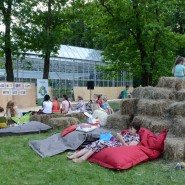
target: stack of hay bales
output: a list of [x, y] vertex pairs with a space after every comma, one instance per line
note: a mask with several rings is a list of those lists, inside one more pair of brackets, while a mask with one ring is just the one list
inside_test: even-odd
[[139, 98], [139, 100], [137, 106], [137, 113], [134, 118], [134, 122], [135, 121], [142, 123], [142, 126], [146, 128], [147, 128], [156, 133], [160, 131], [165, 128], [170, 128], [170, 124], [167, 114], [168, 116], [167, 110], [170, 104], [175, 101], [176, 95], [176, 91], [173, 89], [166, 88], [162, 87], [152, 87], [148, 86], [150, 87], [140, 87], [135, 89], [133, 93], [133, 97], [135, 97]]
[[168, 111], [168, 115], [170, 120], [171, 120], [171, 126], [169, 130], [169, 134], [166, 141], [165, 148], [164, 156], [166, 159], [175, 160], [184, 160], [185, 158], [185, 101], [185, 83], [184, 79], [172, 78], [168, 78], [164, 77], [159, 80], [158, 87], [164, 86], [172, 89], [176, 90], [176, 97], [175, 102], [171, 103], [167, 111]]
[[133, 115], [136, 113], [137, 109], [137, 104], [139, 100], [140, 99], [134, 98], [130, 99], [124, 99], [121, 101], [120, 102], [120, 111], [113, 114], [108, 117], [107, 122], [106, 128], [111, 129], [122, 130], [127, 129]]
[[133, 121], [142, 123], [142, 127], [147, 128], [155, 133], [158, 133], [164, 129], [169, 129], [169, 132], [166, 141], [165, 145], [164, 158], [172, 160], [185, 160], [185, 80], [171, 77], [161, 77], [156, 87], [150, 87], [152, 86], [144, 87], [139, 87], [133, 90], [133, 99], [126, 99], [122, 101], [120, 109], [119, 115], [114, 115], [110, 116], [107, 123], [109, 128], [116, 128], [121, 130], [125, 128], [129, 123], [129, 117], [132, 113], [135, 116]]

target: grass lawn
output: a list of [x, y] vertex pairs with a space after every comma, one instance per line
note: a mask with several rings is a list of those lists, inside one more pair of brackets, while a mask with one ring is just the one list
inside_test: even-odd
[[143, 163], [135, 167], [128, 170], [124, 170], [120, 171], [110, 170], [95, 164], [87, 162], [80, 164], [76, 164], [66, 159], [67, 153], [63, 153], [55, 156], [46, 158], [42, 158], [36, 153], [27, 145], [30, 140], [38, 140], [47, 138], [53, 131], [48, 132], [50, 133], [37, 134], [20, 136], [0, 137], [0, 144], [1, 147], [0, 152], [0, 185], [180, 185], [184, 185], [185, 181], [185, 176], [184, 178], [185, 171], [179, 170], [174, 170], [175, 163], [170, 163], [165, 161], [161, 159], [153, 161]]

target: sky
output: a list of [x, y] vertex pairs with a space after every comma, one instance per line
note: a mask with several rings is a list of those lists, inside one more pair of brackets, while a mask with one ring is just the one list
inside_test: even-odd
[[0, 31], [4, 31], [4, 26], [2, 25], [0, 25]]

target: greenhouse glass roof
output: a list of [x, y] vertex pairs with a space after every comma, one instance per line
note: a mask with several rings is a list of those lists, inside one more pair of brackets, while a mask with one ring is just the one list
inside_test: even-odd
[[[65, 58], [72, 59], [85, 60], [89, 61], [102, 62], [102, 58], [101, 53], [103, 51], [86, 48], [84, 48], [78, 47], [65, 45], [61, 45], [59, 51], [58, 49], [58, 54], [54, 55], [56, 56], [51, 56], [54, 57]], [[31, 54], [32, 55], [39, 55], [42, 53], [28, 52], [27, 51], [27, 55]]]
[[97, 50], [85, 48], [75, 47], [73, 46], [61, 45], [60, 50], [58, 52], [58, 57], [67, 58], [71, 58], [83, 60], [97, 61], [101, 62], [102, 61], [101, 52], [100, 50]]

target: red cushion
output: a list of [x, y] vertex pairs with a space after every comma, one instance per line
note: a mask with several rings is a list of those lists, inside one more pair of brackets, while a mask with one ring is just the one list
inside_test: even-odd
[[76, 130], [77, 126], [78, 125], [73, 125], [63, 130], [61, 134], [62, 136], [63, 137], [69, 133], [75, 130]]
[[167, 129], [163, 130], [159, 135], [156, 135], [147, 129], [145, 128], [141, 128], [139, 132], [139, 134], [141, 138], [141, 142], [138, 144], [146, 147], [149, 149], [157, 150], [158, 151], [162, 152], [164, 149], [164, 142], [166, 138], [168, 131]]
[[127, 169], [132, 167], [137, 164], [147, 160], [149, 159], [147, 155], [141, 150], [140, 150], [138, 146], [124, 146], [122, 147], [106, 148], [101, 150], [97, 153], [95, 153], [92, 157], [88, 159], [89, 161], [94, 162], [100, 165], [108, 168], [117, 169]]

